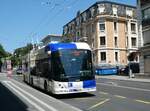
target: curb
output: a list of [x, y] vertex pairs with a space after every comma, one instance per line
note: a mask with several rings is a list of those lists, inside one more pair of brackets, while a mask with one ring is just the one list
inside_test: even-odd
[[96, 79], [102, 78], [107, 79], [118, 80], [131, 81], [142, 82], [146, 82], [150, 83], [150, 79], [146, 79], [140, 78], [142, 79], [136, 78], [129, 78], [127, 75], [126, 77], [122, 76], [115, 76], [117, 75], [109, 76], [97, 76], [96, 74], [95, 78], [96, 76]]

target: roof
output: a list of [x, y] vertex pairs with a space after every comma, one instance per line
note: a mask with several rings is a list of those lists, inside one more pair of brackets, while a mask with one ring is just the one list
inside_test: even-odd
[[41, 42], [43, 42], [50, 38], [55, 37], [61, 38], [62, 36], [63, 35], [59, 35], [51, 34], [52, 35], [48, 35], [41, 40]]
[[88, 44], [87, 43], [83, 43], [77, 42], [79, 43], [72, 42], [70, 43], [51, 43], [46, 46], [45, 51], [53, 51], [51, 52], [56, 51], [62, 49], [85, 49], [90, 50], [90, 48]]
[[[98, 1], [89, 7], [89, 8], [82, 12], [81, 13], [80, 15], [87, 11], [88, 10], [92, 7], [98, 5], [96, 4], [108, 3], [116, 5], [124, 6], [132, 8], [136, 8], [136, 6], [126, 4], [115, 2], [110, 1], [106, 0], [102, 0], [104, 1]], [[76, 19], [76, 17], [74, 18], [69, 22], [62, 27], [64, 27], [72, 22]]]

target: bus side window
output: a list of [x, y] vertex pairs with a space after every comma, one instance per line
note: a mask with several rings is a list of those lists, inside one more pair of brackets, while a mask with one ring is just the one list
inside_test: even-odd
[[38, 60], [36, 62], [36, 75], [39, 76], [41, 75], [41, 62], [42, 61]]
[[43, 59], [42, 72], [44, 77], [47, 78], [48, 76], [48, 60], [46, 58], [44, 61]]
[[36, 75], [36, 67], [34, 67], [30, 69], [31, 71], [31, 75]]

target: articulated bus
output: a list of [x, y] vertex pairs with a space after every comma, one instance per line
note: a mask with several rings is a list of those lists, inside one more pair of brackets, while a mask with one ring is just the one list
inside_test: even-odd
[[38, 87], [43, 89], [54, 94], [61, 94], [78, 93], [85, 92], [96, 91], [96, 85], [95, 76], [93, 71], [91, 50], [88, 44], [87, 43], [83, 43], [77, 42], [78, 43], [71, 42], [73, 43], [51, 43], [44, 47], [35, 51], [31, 51], [28, 55], [24, 57], [22, 63], [23, 63], [24, 81], [30, 84], [30, 85]]

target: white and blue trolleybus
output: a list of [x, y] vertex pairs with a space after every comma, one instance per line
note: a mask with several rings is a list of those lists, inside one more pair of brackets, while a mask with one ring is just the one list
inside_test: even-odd
[[92, 55], [91, 50], [88, 44], [86, 43], [82, 43], [76, 42], [78, 43], [71, 42], [73, 43], [50, 43], [46, 46], [42, 48], [35, 51], [31, 51], [26, 57], [25, 56], [22, 62], [23, 63], [24, 75], [24, 81], [32, 85], [43, 89], [54, 94], [61, 94], [78, 93], [85, 92], [96, 91], [96, 85], [95, 76], [93, 71], [92, 60]]

